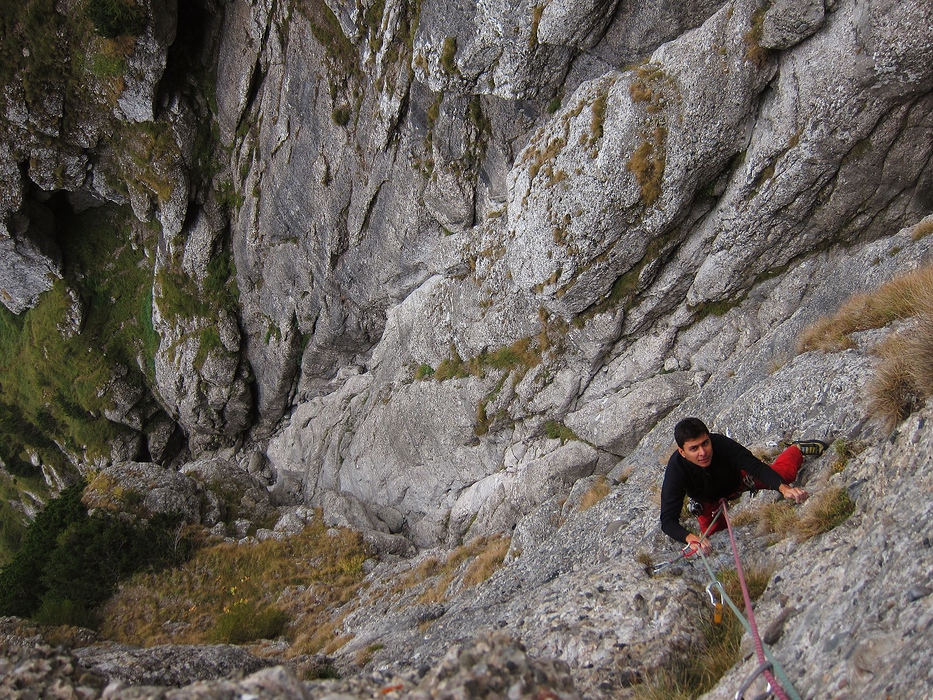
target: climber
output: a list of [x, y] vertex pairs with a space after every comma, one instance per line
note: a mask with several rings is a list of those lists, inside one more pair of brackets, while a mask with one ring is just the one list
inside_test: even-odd
[[689, 546], [691, 554], [698, 548], [705, 554], [710, 554], [711, 546], [707, 538], [690, 532], [679, 523], [684, 496], [690, 496], [689, 510], [698, 518], [700, 534], [712, 534], [726, 527], [722, 517], [713, 522], [721, 498], [732, 499], [742, 492], [763, 489], [778, 490], [784, 497], [798, 504], [803, 503], [809, 495], [805, 490], [789, 485], [794, 481], [806, 455], [819, 456], [827, 447], [827, 443], [817, 440], [795, 441], [781, 453], [770, 467], [755, 457], [748, 449], [724, 435], [711, 433], [700, 419], [689, 416], [675, 425], [674, 432], [677, 449], [669, 459], [662, 486], [660, 516], [662, 530], [673, 539]]

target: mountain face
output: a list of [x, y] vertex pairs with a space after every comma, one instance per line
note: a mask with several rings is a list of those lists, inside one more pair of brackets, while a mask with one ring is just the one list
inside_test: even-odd
[[[513, 557], [562, 536], [555, 517], [570, 494], [606, 474], [617, 485], [607, 517], [625, 520], [621, 547], [661, 547], [652, 500], [674, 422], [690, 414], [752, 446], [805, 437], [879, 441], [888, 433], [869, 419], [865, 388], [874, 366], [872, 333], [842, 353], [797, 352], [799, 333], [853, 295], [929, 262], [933, 186], [933, 5], [922, 0], [682, 0], [488, 3], [423, 0], [216, 0], [61, 3], [31, 0], [4, 19], [0, 208], [0, 269], [3, 462], [10, 473], [55, 490], [75, 475], [104, 473], [119, 483], [144, 478], [152, 510], [177, 510], [223, 531], [214, 485], [234, 482], [249, 520], [267, 519], [270, 508], [321, 506], [328, 521], [358, 528], [387, 556], [513, 531]], [[580, 665], [598, 663], [534, 631], [523, 633], [533, 648]], [[794, 643], [834, 669], [836, 646], [797, 630]], [[474, 610], [444, 623], [462, 637], [477, 624]], [[12, 508], [33, 513], [36, 486], [21, 489]], [[793, 554], [804, 577], [820, 553]], [[878, 644], [898, 649], [892, 626]], [[533, 616], [527, 599], [508, 616]], [[603, 562], [623, 551], [604, 544]], [[917, 440], [930, 439], [921, 419]]]

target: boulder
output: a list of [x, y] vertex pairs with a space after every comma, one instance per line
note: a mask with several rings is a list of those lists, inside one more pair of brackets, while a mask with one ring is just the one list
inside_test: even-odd
[[132, 462], [122, 462], [100, 470], [90, 482], [84, 492], [83, 501], [89, 510], [97, 508], [120, 512], [124, 511], [147, 517], [159, 513], [180, 515], [187, 523], [201, 523], [201, 496], [197, 482], [189, 476], [152, 463]]

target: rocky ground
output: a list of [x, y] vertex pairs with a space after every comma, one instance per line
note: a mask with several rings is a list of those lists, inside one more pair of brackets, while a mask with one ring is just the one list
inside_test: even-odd
[[[574, 700], [580, 698], [566, 663], [531, 659], [521, 644], [501, 634], [482, 639], [464, 648], [455, 644], [434, 668], [422, 667], [403, 676], [376, 672], [341, 680], [300, 681], [294, 666], [270, 665], [234, 647], [96, 651], [92, 646], [73, 651], [63, 646], [52, 647], [38, 635], [24, 637], [15, 632], [16, 621], [6, 617], [2, 622], [5, 629], [0, 644], [3, 657], [0, 661], [0, 698], [54, 698], [64, 700], [180, 700], [242, 698], [287, 698], [291, 700], [360, 700], [372, 698], [404, 698], [412, 700], [471, 698], [486, 698]], [[149, 666], [148, 673], [140, 671], [142, 665]], [[176, 662], [183, 655], [184, 663]]]
[[[677, 552], [657, 534], [655, 494], [661, 466], [656, 461], [632, 473], [596, 505], [581, 512], [572, 500], [545, 536], [529, 517], [518, 528], [538, 528], [537, 544], [513, 551], [507, 565], [481, 586], [456, 593], [434, 607], [416, 604], [417, 588], [393, 597], [387, 591], [420, 560], [387, 560], [369, 574], [370, 585], [343, 624], [354, 638], [331, 657], [309, 657], [287, 661], [268, 646], [249, 649], [229, 646], [128, 648], [104, 643], [88, 632], [39, 630], [14, 619], [3, 620], [3, 692], [9, 697], [168, 698], [286, 697], [303, 698], [624, 698], [646, 675], [702, 642], [702, 621], [713, 613], [704, 590], [706, 571], [695, 562], [680, 563], [657, 575], [647, 573], [645, 561], [665, 561]], [[755, 607], [759, 626], [801, 697], [814, 699], [923, 697], [931, 681], [925, 652], [933, 638], [933, 550], [929, 535], [933, 513], [927, 496], [932, 486], [925, 458], [933, 448], [933, 412], [925, 409], [884, 439], [867, 443], [844, 463], [834, 451], [807, 462], [799, 480], [814, 496], [840, 485], [856, 503], [855, 513], [838, 528], [804, 541], [761, 534], [754, 516], [774, 495], [746, 496], [732, 508], [745, 567], [772, 569], [770, 584]], [[705, 698], [728, 698], [756, 664], [747, 634], [744, 659]], [[712, 565], [716, 571], [733, 567], [726, 542], [718, 535]], [[340, 680], [306, 680], [336, 672]], [[360, 649], [371, 649], [367, 659], [360, 659]]]

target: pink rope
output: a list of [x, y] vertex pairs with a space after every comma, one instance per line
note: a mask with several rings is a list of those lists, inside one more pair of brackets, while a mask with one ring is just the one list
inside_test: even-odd
[[[722, 513], [725, 519], [735, 560], [737, 574], [745, 602], [747, 616], [759, 663], [763, 665], [767, 661], [759, 634], [752, 607], [752, 603], [741, 564], [736, 542], [727, 510], [725, 499], [721, 499], [722, 507]], [[770, 685], [772, 692], [781, 700], [790, 700], [771, 672], [767, 669], [761, 672]]]

